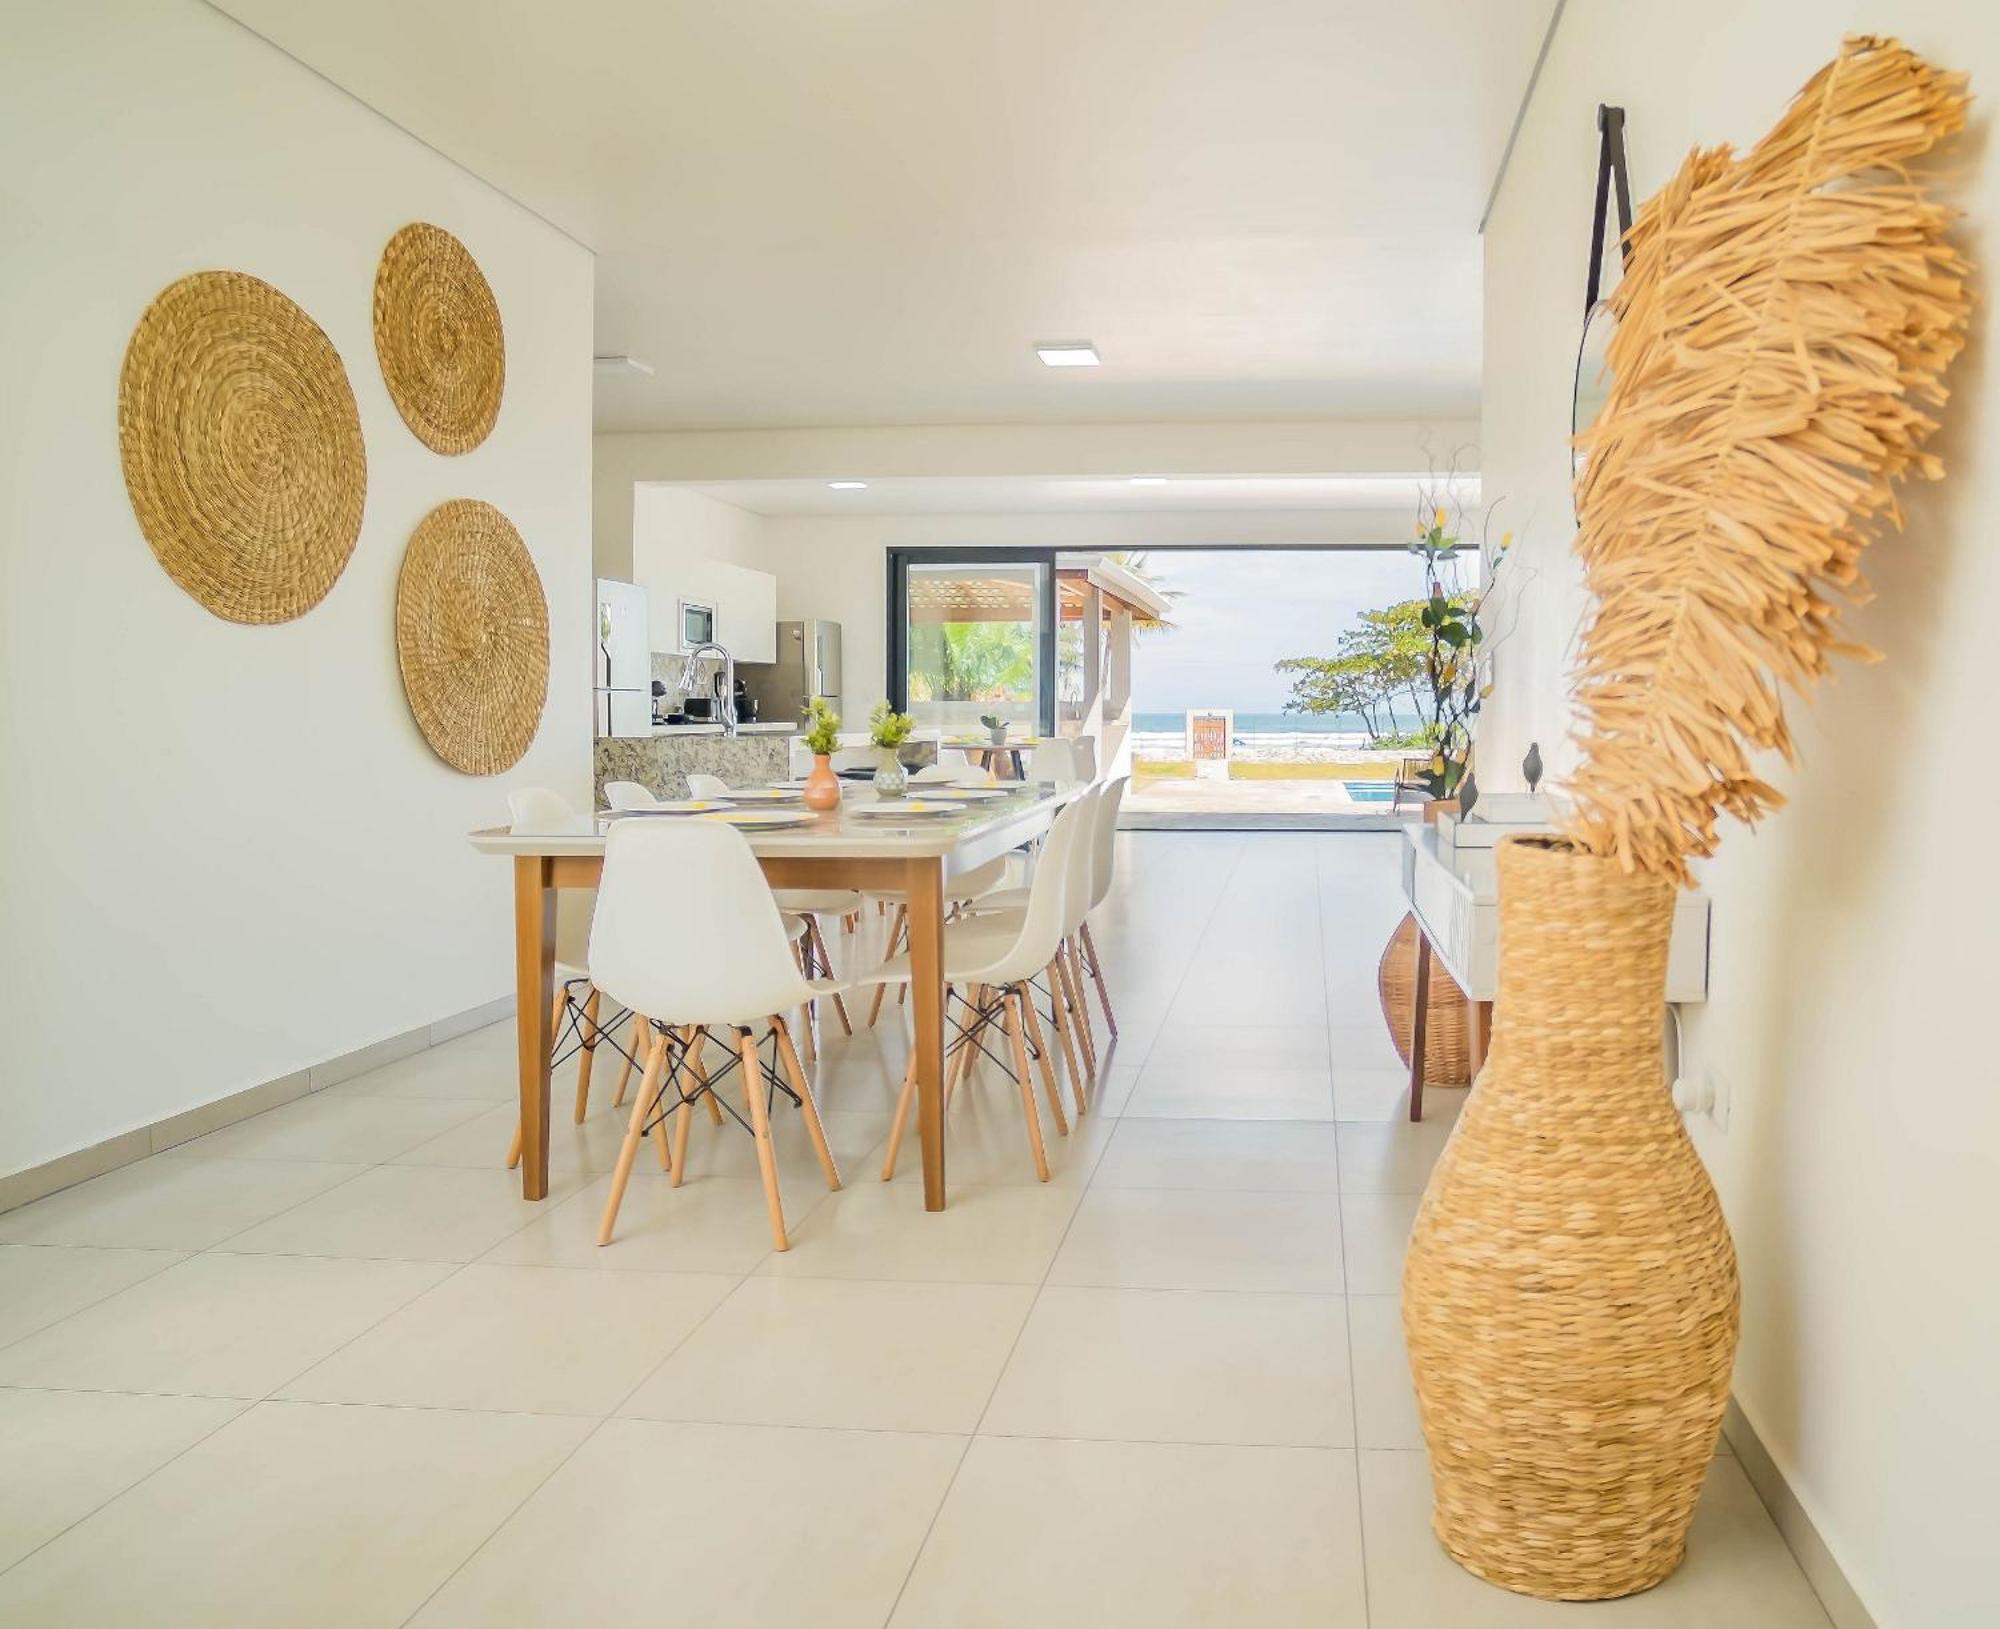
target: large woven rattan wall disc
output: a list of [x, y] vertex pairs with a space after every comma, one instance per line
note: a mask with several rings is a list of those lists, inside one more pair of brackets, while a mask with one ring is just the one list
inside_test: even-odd
[[242, 272], [212, 269], [184, 277], [161, 292], [143, 314], [128, 343], [120, 378], [118, 410], [121, 455], [126, 486], [141, 529], [164, 569], [184, 590], [217, 616], [242, 624], [267, 624], [295, 619], [319, 603], [340, 576], [358, 538], [366, 490], [366, 456], [355, 399], [336, 348], [308, 314], [276, 288]]
[[392, 399], [412, 432], [431, 449], [444, 454], [462, 454], [479, 445], [490, 433], [499, 412], [505, 379], [505, 344], [499, 307], [473, 256], [454, 235], [435, 225], [417, 221], [396, 232], [382, 254], [374, 289], [374, 335], [380, 366]]
[[549, 662], [549, 620], [544, 592], [534, 564], [515, 527], [494, 506], [474, 499], [453, 499], [430, 511], [412, 533], [398, 581], [395, 630], [399, 663], [408, 700], [423, 735], [444, 762], [468, 774], [489, 775], [506, 770], [523, 756], [535, 736], [546, 698]]

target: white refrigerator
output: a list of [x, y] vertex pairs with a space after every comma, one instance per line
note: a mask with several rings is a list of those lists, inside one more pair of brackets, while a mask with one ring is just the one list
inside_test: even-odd
[[647, 589], [627, 582], [599, 578], [596, 583], [596, 631], [593, 686], [595, 733], [600, 737], [648, 737], [653, 733], [652, 676]]

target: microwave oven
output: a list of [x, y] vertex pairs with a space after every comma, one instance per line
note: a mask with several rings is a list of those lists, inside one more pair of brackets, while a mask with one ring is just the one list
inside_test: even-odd
[[701, 646], [715, 642], [716, 632], [714, 606], [682, 598], [679, 602], [680, 649], [688, 653]]

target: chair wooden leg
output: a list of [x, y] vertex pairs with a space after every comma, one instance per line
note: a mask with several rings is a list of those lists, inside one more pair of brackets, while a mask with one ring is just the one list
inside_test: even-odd
[[[709, 1079], [700, 1060], [708, 1039], [706, 1029], [692, 1025], [689, 1030], [689, 1043], [684, 1052], [679, 1084], [682, 1100], [675, 1117], [669, 1167], [671, 1186], [681, 1186], [685, 1176], [689, 1136], [694, 1117], [693, 1096], [699, 1092], [707, 1101], [712, 1114], [721, 1117]], [[694, 1087], [694, 1093], [689, 1091], [690, 1082]]]
[[1055, 1006], [1068, 1018], [1071, 1041], [1080, 1053], [1085, 1079], [1094, 1086], [1097, 1077], [1096, 1060], [1082, 1012], [1083, 996], [1077, 981], [1077, 972], [1065, 949], [1059, 946], [1055, 963], [1052, 989]]
[[635, 1012], [632, 1016], [632, 1024], [626, 1047], [620, 1059], [618, 1079], [614, 1091], [613, 1108], [622, 1106], [626, 1097], [633, 1056], [643, 1056], [645, 1041], [649, 1026], [645, 1016]]
[[666, 1037], [656, 1035], [648, 1052], [646, 1064], [629, 1119], [627, 1131], [614, 1172], [610, 1191], [602, 1217], [597, 1241], [600, 1247], [611, 1242], [618, 1212], [634, 1163], [648, 1110], [658, 1093], [666, 1055]]
[[780, 1016], [772, 1019], [776, 1030], [780, 1059], [794, 1091], [798, 1094], [803, 1118], [830, 1190], [838, 1191], [842, 1185], [838, 1168], [826, 1137], [813, 1092], [802, 1068], [787, 1025]]
[[917, 1062], [913, 1048], [892, 1121], [881, 1177], [885, 1182], [893, 1179], [897, 1159], [915, 1097]]
[[1072, 1031], [1069, 1009], [1062, 995], [1063, 974], [1059, 963], [1052, 960], [1047, 971], [1051, 991], [1054, 1022], [1066, 1072], [1071, 1083], [1073, 1095], [1081, 1101], [1085, 1095], [1085, 1078], [1080, 1065]]
[[[815, 948], [817, 965], [822, 976], [833, 977], [834, 971], [829, 952], [817, 919], [808, 917], [808, 936]], [[837, 993], [831, 998], [844, 1034], [851, 1036], [854, 1029], [842, 994]]]
[[574, 1107], [574, 1123], [582, 1125], [587, 1113], [595, 1049], [601, 1037], [598, 1021], [601, 1008], [602, 992], [593, 987], [585, 1003], [579, 1030], [581, 1044]]
[[1101, 962], [1087, 919], [1080, 927], [1079, 933], [1083, 949], [1088, 959], [1088, 969], [1095, 984], [1110, 1035], [1115, 1041], [1119, 1032]]
[[[560, 1027], [567, 1000], [567, 987], [558, 980], [553, 1000], [550, 1025], [552, 1051], [560, 1035]], [[518, 1121], [504, 1162], [509, 1170], [518, 1168], [522, 1153], [523, 1139]], [[579, 1088], [580, 1093], [587, 1089], [587, 1074]], [[583, 1053], [586, 1070], [589, 1054], [587, 1050]], [[583, 1118], [579, 1109], [578, 1119]]]
[[[1036, 1009], [1031, 987], [1023, 983], [1022, 1014], [1028, 1040], [1035, 1055], [1045, 1092], [1060, 1135], [1068, 1136], [1069, 1126], [1063, 1104], [1061, 1091]], [[1084, 1111], [1084, 1100], [1080, 1092], [1076, 1095], [1079, 1117]]]
[[1019, 1007], [1020, 996], [1011, 988], [1004, 996], [1006, 1027], [1014, 1058], [1016, 1078], [1035, 1168], [1040, 1182], [1050, 1181], [1050, 1175], [1024, 1038]]
[[[964, 1002], [967, 1008], [966, 1032], [960, 1039], [956, 1050], [947, 1060], [945, 1087], [946, 1103], [950, 1102], [958, 1085], [967, 1072], [979, 1039], [988, 1022], [981, 1014], [990, 994], [989, 986], [975, 985], [970, 987]], [[951, 990], [947, 988], [947, 1010]]]
[[1097, 1075], [1097, 1056], [1093, 1027], [1090, 1019], [1080, 960], [1073, 941], [1065, 940], [1059, 950], [1075, 1031], [1082, 1051], [1086, 1072], [1093, 1084]]
[[[903, 934], [907, 924], [907, 904], [899, 904], [892, 919], [885, 948], [885, 960], [895, 956], [899, 939]], [[887, 989], [887, 984], [876, 984], [867, 1022], [869, 1027], [873, 1027], [877, 1022]]]
[[742, 1065], [743, 1083], [767, 1205], [774, 1250], [784, 1253], [789, 1247], [783, 1214], [778, 1175], [766, 1104], [761, 1063], [755, 1037], [749, 1029], [738, 1030], [738, 1050]]

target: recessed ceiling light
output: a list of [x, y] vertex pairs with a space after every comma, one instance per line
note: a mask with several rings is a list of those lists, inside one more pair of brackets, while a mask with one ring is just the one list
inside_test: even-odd
[[633, 356], [621, 355], [598, 355], [593, 358], [594, 369], [600, 374], [623, 376], [633, 375], [650, 376], [655, 372], [651, 365]]
[[1153, 475], [1143, 475], [1130, 477], [1130, 484], [1137, 486], [1159, 486], [1168, 484], [1168, 477]]
[[1087, 341], [1040, 342], [1033, 348], [1043, 363], [1052, 367], [1094, 367], [1100, 365], [1100, 358], [1093, 344]]
[[840, 491], [850, 491], [866, 489], [868, 483], [856, 480], [834, 480], [827, 483], [830, 489]]

